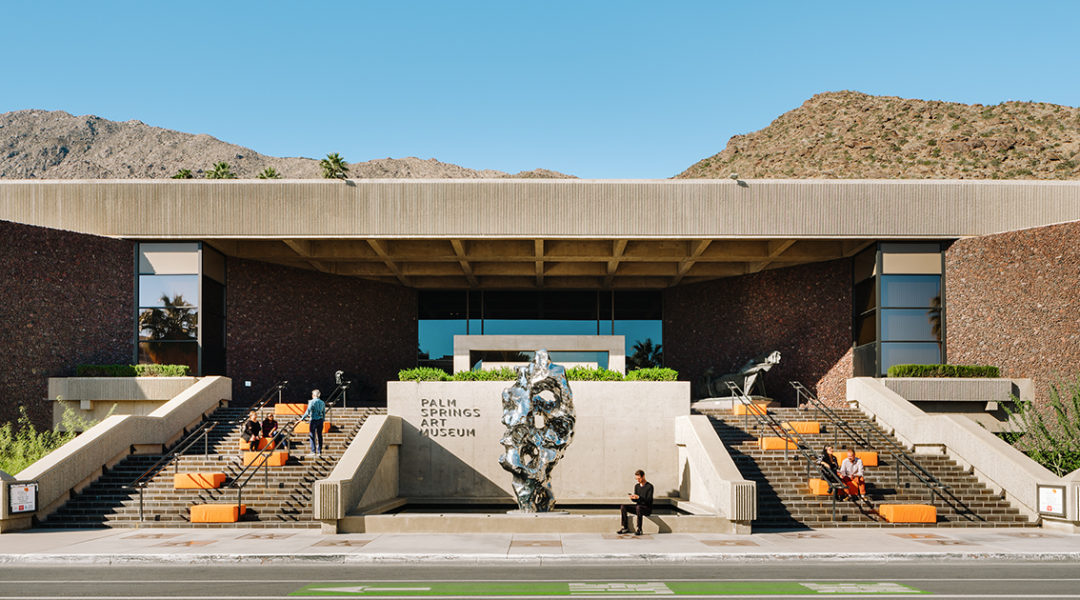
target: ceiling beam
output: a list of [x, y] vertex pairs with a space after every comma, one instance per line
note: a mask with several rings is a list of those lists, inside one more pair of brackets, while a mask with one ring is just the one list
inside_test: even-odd
[[544, 283], [544, 239], [536, 239], [534, 243], [535, 271], [535, 279], [537, 287], [542, 287]]
[[386, 265], [402, 285], [409, 286], [409, 281], [404, 275], [399, 267], [390, 256], [383, 241], [372, 239], [367, 239], [366, 241]]
[[678, 285], [693, 266], [710, 245], [713, 240], [700, 240], [695, 242], [688, 242], [689, 246], [686, 258], [680, 261], [676, 275], [672, 280], [670, 284], [672, 286]]
[[843, 251], [843, 257], [847, 258], [855, 255], [874, 243], [874, 240], [845, 240], [842, 245]]
[[747, 270], [748, 273], [756, 273], [762, 271], [772, 263], [774, 258], [779, 256], [795, 244], [796, 240], [790, 239], [788, 240], [770, 240], [768, 243], [768, 260], [758, 262], [749, 264]]
[[612, 250], [611, 259], [607, 261], [607, 272], [602, 287], [607, 288], [611, 287], [615, 274], [618, 269], [619, 264], [625, 252], [629, 240], [622, 240], [614, 240], [612, 244]]
[[307, 263], [316, 269], [322, 272], [327, 273], [331, 272], [327, 265], [321, 261], [312, 259], [312, 243], [310, 240], [290, 239], [284, 239], [283, 242], [299, 256], [305, 259]]
[[459, 260], [459, 263], [469, 283], [470, 287], [474, 288], [478, 287], [478, 282], [474, 274], [471, 266], [467, 258], [467, 254], [462, 240], [454, 239], [451, 242], [452, 247]]

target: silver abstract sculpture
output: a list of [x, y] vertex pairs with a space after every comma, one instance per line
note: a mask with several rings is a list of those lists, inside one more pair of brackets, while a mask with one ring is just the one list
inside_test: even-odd
[[[572, 440], [575, 420], [572, 396], [563, 366], [551, 364], [547, 350], [537, 350], [530, 364], [516, 369], [517, 378], [514, 384], [503, 391], [502, 398], [503, 415], [502, 422], [507, 428], [500, 442], [505, 451], [499, 458], [499, 464], [513, 475], [512, 488], [521, 512], [549, 512], [556, 505], [550, 482], [550, 473]], [[550, 397], [541, 394], [550, 391]]]
[[753, 394], [754, 389], [758, 388], [760, 395], [766, 395], [762, 376], [780, 361], [781, 356], [779, 351], [772, 351], [752, 358], [737, 371], [719, 376], [713, 375], [713, 368], [708, 369], [703, 377], [699, 391], [700, 397], [721, 397], [728, 396], [732, 393], [726, 386], [727, 380], [737, 383], [747, 395]]

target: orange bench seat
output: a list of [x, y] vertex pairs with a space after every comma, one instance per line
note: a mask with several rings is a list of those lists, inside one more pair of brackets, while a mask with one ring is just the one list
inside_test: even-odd
[[763, 415], [767, 413], [767, 405], [764, 403], [758, 403], [756, 402], [750, 405], [740, 403], [733, 405], [733, 414], [739, 416], [753, 414]]
[[200, 504], [190, 506], [190, 523], [228, 523], [237, 522], [242, 515], [246, 513], [246, 505], [226, 504]]
[[[295, 426], [294, 431], [295, 434], [310, 434], [310, 423], [306, 421], [301, 421]], [[331, 422], [324, 422], [322, 427], [323, 433], [329, 433], [331, 429]]]
[[810, 491], [812, 495], [830, 495], [830, 490], [829, 483], [823, 479], [817, 478], [810, 478], [809, 483]]
[[[258, 446], [257, 450], [264, 450], [268, 448], [268, 447], [272, 449], [274, 445], [270, 439], [264, 438], [260, 438], [258, 442]], [[238, 450], [250, 450], [250, 442], [245, 441], [241, 438], [238, 443]]]
[[[285, 466], [290, 454], [286, 451], [275, 451], [270, 453], [265, 463], [266, 466], [275, 467]], [[261, 457], [264, 453], [251, 451], [245, 451], [243, 455], [243, 465], [248, 466], [254, 463], [263, 466]]]
[[[879, 465], [878, 452], [874, 451], [856, 451], [856, 457], [862, 460], [864, 467], [875, 467]], [[843, 460], [847, 457], [846, 451], [832, 453], [837, 460], [838, 465], [842, 464]]]
[[931, 505], [917, 504], [883, 504], [878, 506], [878, 512], [887, 522], [894, 523], [936, 523], [937, 517], [935, 507]]
[[226, 481], [226, 473], [193, 472], [194, 473], [178, 473], [174, 475], [174, 489], [217, 489]]
[[758, 441], [759, 448], [762, 450], [785, 450], [783, 449], [793, 450], [797, 449], [797, 445], [793, 442], [780, 437], [761, 437]]
[[307, 403], [279, 403], [275, 405], [274, 412], [275, 415], [303, 415], [306, 411], [307, 407]]
[[820, 423], [817, 421], [786, 421], [782, 423], [783, 430], [792, 431], [799, 434], [820, 434]]

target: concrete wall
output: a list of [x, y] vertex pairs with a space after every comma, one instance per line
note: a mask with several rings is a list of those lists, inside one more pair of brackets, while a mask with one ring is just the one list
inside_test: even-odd
[[1034, 380], [1036, 401], [1047, 400], [1050, 385], [1062, 378], [1075, 381], [1080, 372], [1080, 243], [1080, 220], [1062, 224], [959, 240], [946, 251], [946, 335], [948, 362], [956, 364], [983, 364], [1000, 366], [1003, 377], [1026, 377]]
[[781, 361], [764, 376], [769, 395], [785, 402], [794, 403], [794, 393], [787, 381], [798, 380], [817, 392], [821, 400], [836, 404], [844, 399], [844, 380], [852, 375], [851, 288], [851, 262], [847, 259], [767, 271], [756, 274], [670, 288], [664, 292], [664, 364], [679, 371], [680, 379], [697, 383], [709, 366], [714, 367], [717, 375], [734, 371], [755, 355], [774, 350], [781, 351]]
[[80, 419], [98, 421], [110, 415], [148, 415], [172, 398], [196, 383], [197, 377], [103, 377], [99, 378], [48, 378], [48, 397], [53, 403], [53, 426], [61, 426], [64, 409], [71, 409]]
[[130, 363], [133, 357], [134, 315], [134, 246], [132, 242], [0, 221], [0, 356], [0, 422], [15, 420], [19, 405], [25, 406], [36, 425], [48, 428], [52, 423], [52, 403], [47, 400], [46, 378], [74, 375], [77, 364]]
[[[553, 471], [552, 485], [557, 500], [581, 499], [602, 501], [621, 500], [633, 489], [635, 469], [644, 469], [658, 496], [676, 495], [679, 489], [679, 458], [675, 438], [675, 419], [689, 413], [689, 384], [682, 382], [577, 382], [570, 382], [577, 419], [574, 439]], [[388, 382], [388, 413], [403, 419], [400, 455], [400, 496], [423, 498], [511, 498], [511, 475], [500, 467], [497, 459], [502, 452], [501, 393], [511, 382]], [[421, 435], [421, 430], [434, 430], [432, 435]]]
[[[307, 401], [312, 387], [326, 388], [332, 385], [335, 370], [345, 370], [355, 382], [349, 400], [385, 401], [385, 381], [396, 379], [398, 370], [415, 366], [417, 359], [417, 300], [415, 290], [351, 277], [338, 276], [229, 257], [227, 264], [227, 373], [233, 380], [235, 397], [239, 400], [251, 400], [280, 378], [289, 379], [286, 397], [293, 401]], [[243, 387], [243, 380], [252, 380], [252, 388]]]

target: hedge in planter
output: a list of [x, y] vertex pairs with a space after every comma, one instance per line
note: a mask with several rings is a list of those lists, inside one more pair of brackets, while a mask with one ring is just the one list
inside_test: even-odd
[[151, 364], [123, 365], [115, 364], [113, 365], [77, 365], [76, 372], [76, 377], [178, 377], [190, 375], [190, 367], [186, 365], [166, 364]]
[[887, 377], [930, 377], [953, 378], [1000, 378], [1000, 369], [995, 366], [934, 364], [925, 365], [913, 364], [892, 365], [887, 371]]

